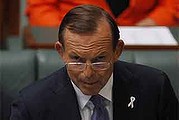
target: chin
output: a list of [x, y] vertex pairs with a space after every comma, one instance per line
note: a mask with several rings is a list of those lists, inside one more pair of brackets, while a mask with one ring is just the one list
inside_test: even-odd
[[94, 95], [98, 94], [100, 90], [96, 91], [92, 90], [94, 91], [88, 90], [82, 90], [82, 93], [86, 95]]

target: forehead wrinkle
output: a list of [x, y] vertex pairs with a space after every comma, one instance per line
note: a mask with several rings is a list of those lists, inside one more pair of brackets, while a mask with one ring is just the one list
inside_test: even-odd
[[[93, 54], [97, 54], [95, 55], [103, 53], [108, 53], [109, 48], [106, 47], [106, 45], [103, 45], [106, 43], [98, 43], [98, 46], [96, 43], [88, 45], [82, 44], [81, 44], [77, 46], [76, 42], [75, 44], [71, 44], [66, 47], [69, 52], [71, 52], [84, 55], [87, 54], [88, 55], [92, 53]], [[106, 42], [107, 44], [110, 42]]]
[[[84, 47], [84, 49], [89, 49], [98, 48], [102, 48], [107, 46], [105, 45], [111, 43], [108, 41], [102, 41], [98, 40], [100, 41], [95, 41], [87, 42], [79, 44], [79, 47]], [[86, 44], [85, 45], [85, 43], [86, 43]]]
[[[95, 39], [97, 40], [93, 40], [93, 37], [90, 37], [86, 39], [82, 37], [82, 40], [81, 38], [76, 40], [75, 42], [75, 38], [73, 39], [74, 38], [70, 38], [66, 41], [66, 45], [73, 48], [77, 48], [76, 47], [80, 49], [87, 50], [95, 48], [99, 48], [100, 46], [100, 50], [102, 47], [106, 47], [106, 43], [107, 45], [107, 46], [113, 43], [112, 42], [110, 39], [111, 38], [106, 37], [102, 37], [98, 39], [100, 40]], [[79, 40], [81, 41], [78, 41]]]

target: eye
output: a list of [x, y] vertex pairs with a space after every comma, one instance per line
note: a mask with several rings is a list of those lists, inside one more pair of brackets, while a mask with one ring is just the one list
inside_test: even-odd
[[76, 55], [71, 55], [69, 56], [71, 60], [72, 59], [74, 61], [76, 61], [80, 59], [80, 57]]
[[81, 63], [85, 62], [85, 59], [80, 57], [81, 56], [75, 55], [71, 55], [69, 56], [71, 60], [71, 62], [81, 62]]
[[72, 59], [77, 60], [81, 59], [80, 58], [79, 56], [73, 56]]
[[106, 56], [99, 56], [95, 58], [94, 61], [95, 62], [102, 62], [106, 60]]

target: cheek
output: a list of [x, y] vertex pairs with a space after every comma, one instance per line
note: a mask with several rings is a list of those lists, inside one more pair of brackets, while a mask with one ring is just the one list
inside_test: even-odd
[[74, 83], [78, 82], [78, 81], [80, 74], [79, 72], [69, 71], [68, 70], [68, 74], [70, 78]]
[[110, 77], [112, 73], [112, 71], [110, 70], [106, 70], [108, 71], [100, 72], [97, 74], [99, 75], [101, 79], [101, 83], [103, 84], [107, 84], [106, 83]]

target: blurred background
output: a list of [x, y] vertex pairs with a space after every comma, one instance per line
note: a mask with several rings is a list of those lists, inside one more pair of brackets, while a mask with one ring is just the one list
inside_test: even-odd
[[[29, 84], [46, 76], [64, 65], [54, 48], [54, 43], [57, 39], [58, 27], [63, 17], [68, 10], [77, 5], [84, 4], [93, 4], [102, 7], [110, 13], [116, 21], [120, 28], [122, 37], [126, 44], [123, 54], [119, 59], [124, 61], [148, 65], [165, 71], [169, 77], [172, 85], [177, 96], [179, 99], [179, 24], [179, 5], [178, 0], [104, 0], [33, 0], [0, 0], [0, 120], [8, 120], [10, 112], [10, 103], [18, 96], [18, 91]], [[135, 41], [131, 43], [129, 40]]]

